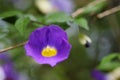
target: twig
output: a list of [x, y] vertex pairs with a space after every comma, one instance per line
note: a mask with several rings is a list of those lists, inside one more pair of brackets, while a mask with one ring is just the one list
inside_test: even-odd
[[[27, 41], [20, 43], [9, 47], [4, 49], [1, 49], [0, 52], [1, 53], [5, 52], [12, 49], [25, 45]], [[30, 21], [32, 22], [44, 25], [46, 25], [42, 23], [37, 21]]]
[[71, 16], [74, 18], [83, 13], [84, 12], [84, 8], [81, 8], [79, 9], [73, 13], [72, 14]]
[[20, 43], [16, 45], [3, 49], [0, 50], [0, 53], [2, 53], [9, 50], [22, 46], [25, 44], [26, 44], [27, 41]]
[[[20, 43], [9, 47], [4, 49], [1, 49], [0, 52], [1, 53], [5, 52], [12, 49], [25, 45], [27, 41]], [[30, 21], [32, 22], [44, 25], [46, 25], [42, 23], [37, 21]]]
[[[83, 8], [80, 8], [74, 12], [73, 12], [71, 16], [74, 18], [78, 16], [79, 15], [84, 13], [86, 7], [81, 7]], [[100, 3], [105, 1], [107, 0], [96, 0], [87, 5], [87, 7], [91, 6], [95, 6]]]
[[109, 15], [114, 13], [120, 11], [120, 5], [118, 6], [113, 8], [105, 11], [106, 12], [103, 12], [97, 15], [98, 18], [102, 18]]

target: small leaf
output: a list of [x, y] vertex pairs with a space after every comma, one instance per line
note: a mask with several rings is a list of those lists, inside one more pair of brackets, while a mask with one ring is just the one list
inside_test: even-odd
[[61, 22], [61, 23], [69, 21], [71, 18], [70, 16], [62, 12], [57, 12], [55, 13], [54, 13], [47, 15], [45, 19], [46, 21], [46, 23], [54, 23]]
[[75, 23], [79, 25], [81, 27], [87, 30], [89, 30], [89, 28], [88, 24], [87, 19], [83, 18], [78, 18], [80, 19], [75, 19]]
[[18, 11], [9, 11], [7, 12], [1, 13], [0, 16], [1, 18], [5, 18], [15, 16], [21, 13]]
[[105, 70], [112, 70], [120, 66], [120, 63], [108, 63], [110, 62], [106, 63], [98, 67], [98, 69]]
[[[108, 56], [104, 57], [100, 64], [97, 68], [103, 70], [110, 70], [114, 69], [118, 67], [120, 67], [119, 54], [113, 53], [115, 54], [112, 54]], [[115, 60], [114, 61], [114, 59], [115, 59]]]
[[30, 18], [26, 17], [22, 17], [18, 19], [15, 24], [16, 29], [20, 32], [21, 35], [24, 35], [25, 31], [27, 26], [30, 21]]
[[103, 58], [103, 59], [101, 63], [102, 64], [109, 62], [116, 57], [117, 57], [118, 54], [114, 54], [116, 53], [109, 55]]

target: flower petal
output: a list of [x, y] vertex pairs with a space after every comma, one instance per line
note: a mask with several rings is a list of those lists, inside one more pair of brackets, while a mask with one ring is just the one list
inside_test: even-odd
[[58, 51], [57, 56], [48, 58], [47, 57], [43, 57], [40, 52], [40, 51], [32, 47], [29, 46], [31, 45], [26, 45], [25, 47], [27, 51], [27, 55], [28, 55], [34, 58], [35, 61], [40, 64], [48, 64], [52, 66], [55, 66], [57, 63], [62, 61], [68, 58], [70, 52], [71, 46], [67, 41], [68, 40], [63, 39], [61, 42], [61, 44], [60, 42], [57, 49]]
[[30, 34], [29, 42], [28, 43], [34, 46], [40, 47], [47, 46], [47, 44], [51, 44], [55, 42], [53, 41], [55, 41], [59, 38], [62, 38], [63, 37], [68, 40], [67, 35], [64, 30], [62, 30], [59, 26], [55, 25], [52, 25], [48, 26], [44, 26], [41, 28], [39, 28], [32, 32], [31, 36]]
[[92, 74], [92, 77], [96, 80], [106, 80], [105, 75], [105, 74], [97, 70], [93, 70], [91, 76]]

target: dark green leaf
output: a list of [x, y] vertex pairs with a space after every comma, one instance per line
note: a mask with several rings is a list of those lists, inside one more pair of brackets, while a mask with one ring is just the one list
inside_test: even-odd
[[31, 20], [27, 17], [22, 17], [18, 19], [15, 24], [16, 29], [20, 32], [21, 35], [25, 35], [24, 34], [26, 30], [26, 28], [28, 24], [30, 21]]

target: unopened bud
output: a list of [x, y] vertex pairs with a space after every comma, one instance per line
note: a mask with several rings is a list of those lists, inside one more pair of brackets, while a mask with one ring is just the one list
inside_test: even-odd
[[84, 34], [80, 34], [79, 36], [79, 40], [80, 44], [84, 45], [86, 47], [90, 47], [90, 46], [92, 42], [92, 41], [88, 36]]

